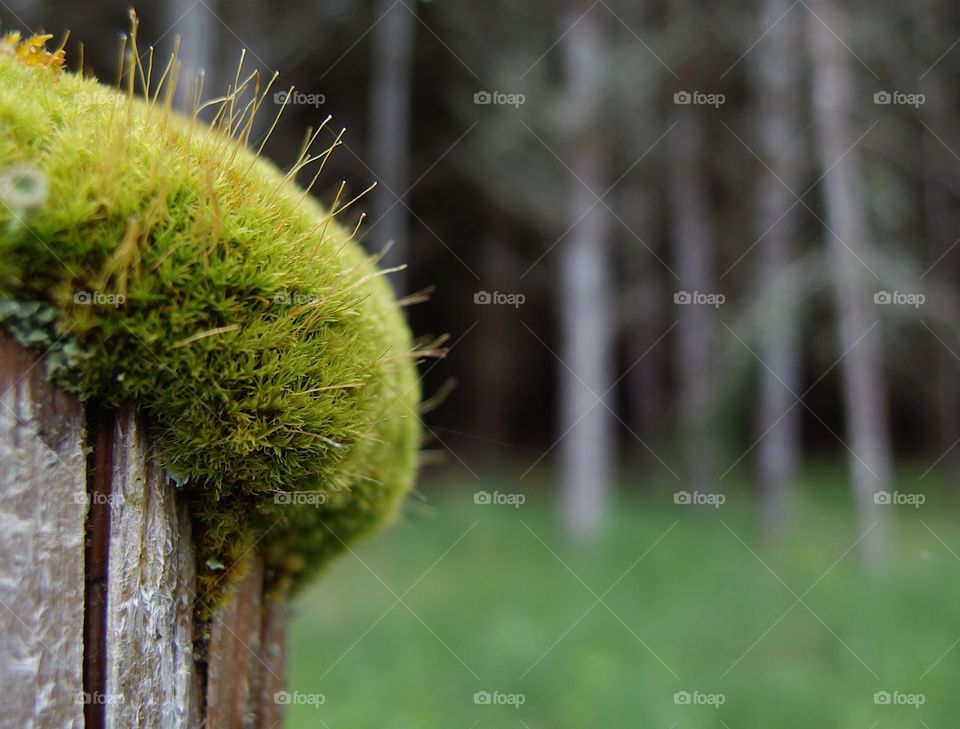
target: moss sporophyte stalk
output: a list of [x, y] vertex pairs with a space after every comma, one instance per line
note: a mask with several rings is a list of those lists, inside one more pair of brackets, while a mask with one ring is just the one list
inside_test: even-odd
[[[374, 260], [334, 218], [348, 207], [342, 185], [329, 211], [294, 181], [305, 170], [312, 185], [340, 137], [323, 126], [313, 132], [293, 168], [285, 175], [250, 148], [254, 115], [270, 94], [275, 77], [264, 84], [256, 73], [237, 78], [225, 96], [183, 116], [172, 111], [176, 64], [139, 63], [135, 18], [119, 90], [62, 70], [64, 53], [45, 49], [46, 35], [26, 39], [9, 33], [0, 43], [0, 322], [20, 343], [44, 353], [49, 377], [82, 398], [109, 407], [135, 406], [146, 424], [158, 459], [189, 505], [198, 555], [199, 593], [207, 610], [225, 597], [255, 553], [261, 555], [275, 591], [295, 589], [356, 538], [383, 524], [395, 511], [414, 479], [420, 438], [417, 358], [427, 351], [415, 348], [400, 308]], [[209, 125], [196, 120], [203, 107], [216, 116]]]

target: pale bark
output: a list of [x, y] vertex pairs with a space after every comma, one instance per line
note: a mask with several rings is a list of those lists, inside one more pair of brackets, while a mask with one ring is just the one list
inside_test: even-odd
[[559, 259], [560, 273], [557, 305], [562, 339], [560, 357], [564, 364], [559, 370], [560, 406], [560, 432], [566, 434], [561, 441], [563, 508], [566, 525], [575, 538], [586, 538], [598, 532], [607, 511], [613, 468], [615, 434], [612, 414], [603, 404], [608, 401], [607, 391], [613, 382], [614, 311], [609, 243], [609, 214], [596, 200], [606, 187], [605, 162], [606, 149], [600, 118], [599, 92], [604, 75], [602, 60], [606, 54], [598, 22], [601, 14], [590, 12], [574, 23], [589, 6], [575, 2], [571, 15], [565, 18], [564, 28], [573, 27], [564, 39], [567, 102], [574, 118], [569, 144], [571, 175], [569, 182], [568, 214], [571, 225], [576, 223], [560, 247]]
[[77, 399], [60, 392], [46, 382], [43, 362], [0, 334], [0, 554], [0, 685], [3, 691], [3, 709], [0, 713], [0, 726], [13, 728], [83, 727], [83, 703], [79, 698], [83, 690], [84, 534], [86, 482], [83, 411]]
[[[373, 54], [369, 118], [370, 140], [370, 165], [380, 184], [371, 194], [370, 203], [371, 238], [378, 249], [392, 242], [392, 247], [383, 261], [383, 266], [390, 267], [409, 263], [406, 201], [397, 201], [406, 193], [409, 183], [408, 179], [410, 131], [411, 78], [416, 18], [413, 14], [414, 3], [410, 8], [393, 0], [376, 0], [374, 11], [379, 21], [373, 29]], [[397, 292], [405, 292], [405, 277], [402, 271], [390, 275]]]
[[[876, 491], [889, 491], [892, 471], [885, 379], [879, 326], [871, 330], [878, 318], [871, 310], [876, 280], [866, 268], [870, 259], [870, 238], [865, 208], [858, 196], [863, 188], [858, 149], [849, 149], [861, 135], [853, 129], [850, 106], [857, 97], [850, 64], [856, 62], [845, 47], [811, 14], [808, 20], [810, 53], [813, 73], [812, 91], [815, 133], [821, 169], [830, 171], [824, 179], [826, 221], [834, 232], [825, 231], [828, 240], [838, 320], [838, 355], [844, 355], [841, 367], [846, 417], [846, 440], [851, 452], [849, 460], [861, 534], [870, 532], [860, 543], [867, 562], [877, 564], [882, 560], [885, 544], [882, 509], [873, 502]], [[841, 38], [850, 26], [844, 22], [831, 0], [811, 0], [810, 7]]]
[[[692, 106], [680, 106], [681, 123], [670, 136], [671, 159], [668, 181], [671, 204], [674, 262], [680, 290], [687, 292], [716, 293], [713, 272], [714, 235], [710, 223], [711, 215], [704, 176], [706, 132], [701, 116]], [[679, 387], [678, 395], [685, 465], [684, 479], [690, 491], [711, 492], [716, 488], [715, 460], [717, 448], [710, 421], [714, 400], [713, 344], [717, 323], [713, 308], [705, 305], [690, 304], [676, 306], [678, 353]]]
[[763, 236], [757, 278], [764, 300], [770, 302], [764, 313], [759, 354], [765, 366], [760, 368], [760, 392], [757, 458], [763, 528], [769, 538], [782, 530], [789, 512], [790, 495], [801, 451], [801, 417], [803, 410], [795, 401], [801, 386], [798, 303], [785, 288], [786, 270], [795, 253], [798, 235], [798, 211], [793, 193], [799, 194], [803, 176], [802, 81], [801, 67], [796, 60], [802, 49], [797, 24], [789, 18], [776, 22], [792, 9], [790, 0], [765, 0], [759, 24], [764, 30], [772, 28], [756, 50], [752, 68], [757, 98], [760, 137], [759, 154], [771, 171], [764, 171], [758, 187], [757, 237]]

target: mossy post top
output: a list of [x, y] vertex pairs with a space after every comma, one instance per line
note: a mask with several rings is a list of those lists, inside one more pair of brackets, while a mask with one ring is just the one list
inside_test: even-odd
[[[414, 479], [420, 435], [416, 348], [390, 286], [354, 238], [359, 225], [342, 184], [329, 211], [294, 181], [299, 174], [312, 184], [341, 137], [324, 121], [312, 134], [291, 171], [284, 174], [252, 151], [253, 117], [272, 93], [273, 80], [239, 72], [227, 95], [207, 105], [216, 119], [209, 125], [171, 111], [176, 64], [139, 63], [135, 21], [118, 90], [60, 69], [64, 54], [45, 50], [44, 41], [7, 36], [0, 44], [0, 319], [22, 344], [44, 350], [50, 377], [90, 402], [109, 407], [133, 404], [146, 422], [159, 459], [188, 502], [195, 527], [201, 593], [211, 605], [221, 598], [254, 551], [264, 557], [271, 582], [280, 590], [295, 586], [355, 538], [389, 519]], [[353, 217], [350, 230], [339, 223]]]

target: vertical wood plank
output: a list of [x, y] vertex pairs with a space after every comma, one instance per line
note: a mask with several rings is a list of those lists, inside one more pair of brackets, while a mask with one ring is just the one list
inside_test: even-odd
[[[208, 646], [206, 696], [194, 658], [195, 557], [188, 514], [152, 458], [145, 435], [132, 409], [98, 417], [89, 435], [80, 402], [45, 382], [42, 360], [0, 334], [0, 683], [5, 695], [0, 727], [156, 727], [160, 729], [278, 729], [283, 717], [283, 706], [274, 696], [283, 689], [287, 608], [283, 603], [263, 605], [263, 565], [258, 561], [229, 604], [214, 617]], [[84, 659], [95, 655], [97, 695], [84, 704]], [[103, 543], [96, 572], [84, 577], [85, 544]]]
[[193, 656], [193, 598], [195, 591], [195, 562], [187, 514], [150, 454], [142, 429], [131, 409], [118, 413], [113, 445], [113, 474], [110, 504], [109, 576], [107, 618], [107, 691], [106, 726], [115, 728], [138, 727], [165, 729], [191, 729], [199, 725], [200, 706]]
[[261, 642], [260, 655], [263, 665], [253, 667], [261, 669], [256, 676], [256, 689], [253, 695], [253, 701], [256, 718], [255, 729], [278, 729], [282, 726], [285, 703], [277, 700], [277, 693], [286, 689], [286, 643], [288, 608], [286, 602], [272, 602], [263, 607], [261, 622]]
[[232, 600], [214, 616], [211, 627], [208, 667], [206, 729], [247, 729], [255, 726], [254, 689], [256, 682], [252, 677], [264, 668], [261, 656], [261, 599], [263, 587], [263, 565], [258, 559], [250, 572], [239, 585]]
[[3, 690], [3, 709], [0, 713], [0, 727], [83, 727], [83, 703], [78, 699], [83, 689], [84, 526], [86, 507], [86, 475], [83, 409], [77, 400], [46, 382], [42, 360], [22, 348], [4, 334], [0, 334], [0, 686]]

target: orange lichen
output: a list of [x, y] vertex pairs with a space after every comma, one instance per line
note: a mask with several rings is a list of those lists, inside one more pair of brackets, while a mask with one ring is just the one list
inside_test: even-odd
[[53, 35], [45, 34], [36, 34], [22, 40], [20, 32], [15, 31], [5, 34], [0, 41], [0, 52], [13, 56], [24, 65], [48, 67], [58, 71], [62, 70], [65, 58], [65, 52], [62, 47], [52, 52], [46, 49], [46, 42], [53, 38]]

